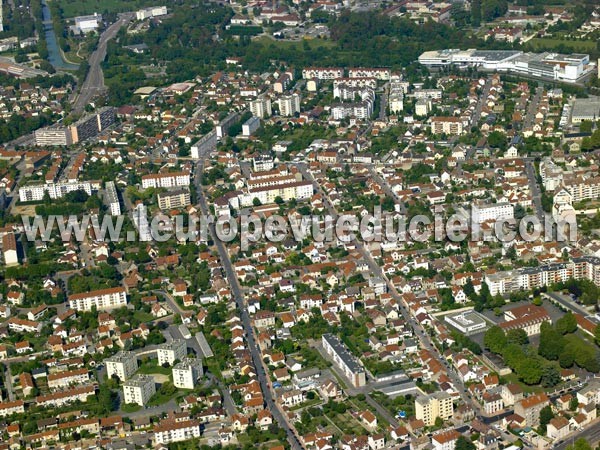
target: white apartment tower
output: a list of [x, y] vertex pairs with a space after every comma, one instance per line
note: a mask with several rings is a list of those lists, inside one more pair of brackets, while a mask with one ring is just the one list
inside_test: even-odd
[[144, 407], [156, 391], [155, 383], [153, 376], [138, 374], [133, 378], [124, 382], [123, 385], [123, 400], [125, 404], [137, 404]]
[[277, 100], [279, 107], [280, 115], [288, 117], [292, 116], [296, 113], [300, 113], [300, 103], [301, 99], [299, 94], [295, 93], [294, 94], [282, 96]]
[[264, 118], [268, 117], [272, 115], [272, 106], [271, 99], [267, 97], [260, 97], [256, 99], [249, 101], [249, 109], [253, 116], [260, 118]]
[[168, 343], [163, 344], [157, 349], [158, 364], [162, 365], [166, 363], [173, 365], [176, 360], [182, 361], [186, 357], [187, 353], [187, 346], [185, 340], [178, 339]]
[[194, 389], [197, 381], [203, 374], [203, 369], [201, 360], [193, 358], [185, 358], [173, 367], [173, 383], [177, 388], [190, 389]]
[[137, 357], [133, 352], [125, 351], [121, 351], [105, 360], [105, 364], [108, 378], [110, 378], [114, 375], [118, 376], [120, 381], [124, 381], [130, 378], [138, 369]]

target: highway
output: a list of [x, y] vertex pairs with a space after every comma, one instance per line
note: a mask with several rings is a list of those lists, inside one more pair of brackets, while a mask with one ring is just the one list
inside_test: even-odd
[[134, 17], [133, 13], [123, 13], [116, 22], [108, 27], [101, 35], [96, 49], [91, 55], [89, 59], [89, 71], [75, 99], [71, 98], [74, 113], [79, 113], [83, 112], [86, 105], [97, 95], [103, 92], [105, 88], [103, 72], [102, 73], [101, 64], [105, 59], [107, 52], [107, 44], [109, 40], [114, 38], [122, 26], [127, 25]]
[[[214, 224], [209, 224], [209, 230], [214, 244], [217, 249], [239, 312], [240, 314], [249, 350], [251, 354], [253, 362], [257, 372], [258, 379], [266, 406], [279, 426], [286, 432], [287, 438], [290, 445], [293, 450], [300, 450], [303, 448], [299, 440], [287, 419], [279, 408], [274, 399], [270, 389], [269, 382], [258, 346], [255, 340], [254, 334], [250, 318], [244, 302], [244, 297], [227, 251], [222, 241], [217, 238], [216, 232]], [[198, 199], [202, 214], [208, 215], [209, 211], [202, 187], [201, 182], [204, 165], [204, 158], [208, 155], [200, 155], [200, 159], [196, 167], [195, 182], [197, 186]]]

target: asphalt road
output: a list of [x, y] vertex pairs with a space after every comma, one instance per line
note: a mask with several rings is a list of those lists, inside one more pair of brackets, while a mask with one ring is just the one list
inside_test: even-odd
[[105, 59], [107, 52], [107, 44], [109, 40], [114, 38], [121, 27], [127, 25], [133, 17], [133, 13], [123, 13], [115, 23], [111, 25], [104, 31], [100, 37], [97, 48], [91, 55], [88, 62], [90, 66], [87, 76], [73, 104], [73, 111], [76, 113], [81, 113], [89, 102], [97, 95], [105, 90], [103, 73], [100, 65]]
[[528, 178], [530, 191], [531, 191], [533, 206], [534, 206], [536, 215], [543, 224], [544, 217], [544, 213], [541, 201], [541, 190], [538, 184], [537, 179], [535, 168], [534, 161], [530, 159], [526, 159], [525, 163], [526, 165], [526, 173]]
[[[301, 450], [302, 446], [294, 431], [284, 415], [274, 400], [259, 349], [255, 339], [249, 315], [244, 303], [244, 297], [236, 275], [223, 242], [217, 238], [216, 231], [213, 223], [209, 227], [211, 235], [217, 249], [237, 306], [238, 310], [240, 314], [249, 350], [251, 354], [253, 362], [257, 372], [258, 379], [266, 406], [278, 424], [286, 433], [287, 437], [292, 449], [297, 450]], [[202, 214], [208, 214], [209, 210], [201, 185], [201, 179], [204, 166], [204, 157], [207, 155], [200, 155], [201, 157], [197, 165], [196, 170], [195, 182], [197, 185], [198, 199]]]
[[[415, 319], [411, 317], [405, 304], [401, 296], [365, 247], [359, 241], [355, 241], [357, 250], [360, 251], [368, 265], [371, 273], [385, 281], [388, 287], [388, 291], [397, 302], [400, 307], [400, 311], [403, 317], [412, 327], [416, 336], [421, 343], [423, 348], [428, 350], [445, 368], [448, 375], [451, 379], [453, 384], [459, 392], [459, 394], [464, 403], [473, 407], [474, 411], [479, 411], [479, 405], [468, 396], [464, 384], [455, 371], [451, 368], [446, 360], [432, 344], [430, 338], [427, 334], [424, 329]], [[332, 216], [337, 216], [337, 212], [329, 200], [326, 194], [312, 176], [304, 165], [297, 165], [300, 171], [306, 179], [312, 182], [316, 190], [322, 194], [325, 204]]]

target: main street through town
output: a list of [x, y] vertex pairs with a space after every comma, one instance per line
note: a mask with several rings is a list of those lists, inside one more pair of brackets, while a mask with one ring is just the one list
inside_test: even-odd
[[[266, 406], [278, 424], [286, 433], [288, 441], [294, 450], [301, 450], [302, 446], [290, 423], [278, 405], [274, 398], [261, 356], [261, 353], [256, 342], [250, 318], [244, 301], [244, 297], [228, 253], [222, 241], [217, 236], [214, 224], [210, 224], [209, 229], [212, 239], [217, 249], [242, 321], [242, 324], [250, 353], [257, 372], [258, 379]], [[195, 180], [198, 196], [198, 201], [202, 214], [208, 215], [209, 209], [202, 188], [202, 175], [204, 168], [204, 163], [207, 153], [201, 155], [195, 170]]]
[[[374, 259], [370, 253], [359, 240], [356, 240], [356, 247], [364, 258], [368, 265], [371, 273], [375, 276], [379, 277], [387, 283], [388, 290], [399, 306], [401, 314], [406, 322], [410, 323], [423, 348], [429, 351], [435, 359], [439, 361], [446, 370], [453, 383], [459, 391], [460, 396], [464, 403], [473, 407], [475, 411], [479, 411], [479, 406], [468, 395], [464, 384], [458, 375], [450, 366], [446, 360], [439, 352], [437, 348], [432, 344], [431, 339], [424, 329], [415, 319], [410, 316], [407, 306], [402, 297]], [[329, 213], [334, 217], [338, 216], [337, 211], [330, 201], [327, 195], [316, 181], [305, 165], [301, 164], [297, 164], [296, 166], [305, 178], [313, 183], [314, 190], [320, 193], [327, 208]]]

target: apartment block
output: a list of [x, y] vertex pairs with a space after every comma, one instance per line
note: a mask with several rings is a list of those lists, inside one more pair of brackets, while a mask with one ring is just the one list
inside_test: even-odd
[[518, 402], [515, 404], [514, 413], [519, 415], [526, 420], [526, 425], [530, 427], [536, 427], [540, 425], [540, 411], [546, 406], [550, 405], [549, 399], [545, 393], [540, 393], [531, 395]]
[[137, 371], [138, 367], [137, 357], [133, 352], [125, 351], [121, 351], [105, 360], [105, 364], [108, 378], [110, 378], [114, 375], [118, 377], [120, 381], [124, 381], [128, 379]]
[[252, 100], [248, 102], [249, 109], [253, 116], [263, 119], [272, 116], [272, 106], [271, 99], [267, 97], [259, 97], [258, 99]]
[[444, 420], [446, 420], [452, 417], [454, 411], [452, 398], [447, 392], [438, 392], [424, 396], [418, 396], [415, 400], [415, 415], [417, 419], [423, 420], [426, 426], [431, 426], [435, 424], [435, 421], [438, 417]]
[[391, 75], [391, 70], [388, 68], [353, 68], [349, 70], [349, 78], [374, 78], [381, 81], [386, 81], [390, 79]]
[[195, 386], [198, 379], [202, 377], [203, 373], [202, 361], [194, 358], [184, 358], [183, 360], [175, 365], [172, 372], [174, 385], [179, 388], [190, 389], [194, 389]]
[[514, 207], [510, 203], [504, 202], [488, 204], [473, 204], [472, 209], [472, 222], [475, 223], [480, 224], [487, 221], [496, 221], [514, 218]]
[[241, 207], [251, 206], [256, 197], [262, 204], [274, 203], [277, 197], [281, 197], [284, 201], [288, 201], [293, 198], [297, 200], [308, 199], [312, 197], [313, 193], [313, 186], [311, 182], [305, 181], [293, 181], [295, 182], [284, 183], [276, 185], [249, 188], [247, 193], [241, 194], [239, 198]]
[[170, 443], [188, 440], [201, 437], [200, 422], [196, 420], [183, 420], [167, 419], [162, 421], [154, 427], [154, 439], [157, 444], [166, 445]]
[[190, 172], [172, 172], [174, 173], [151, 174], [142, 176], [142, 188], [146, 189], [149, 188], [163, 188], [186, 187], [190, 185]]
[[73, 143], [70, 131], [66, 128], [61, 126], [52, 126], [43, 128], [34, 131], [35, 146], [68, 146]]
[[88, 397], [95, 394], [95, 387], [92, 385], [87, 385], [83, 386], [79, 386], [45, 395], [39, 396], [36, 397], [36, 405], [43, 407], [60, 407], [73, 402], [78, 401], [84, 402], [87, 401]]
[[0, 402], [0, 417], [6, 417], [14, 414], [25, 413], [24, 404], [24, 400], [15, 400], [17, 401]]
[[303, 69], [302, 74], [303, 79], [310, 79], [315, 78], [321, 80], [332, 80], [338, 78], [342, 78], [344, 75], [344, 69], [340, 68], [328, 68], [310, 67]]
[[287, 117], [293, 116], [295, 114], [300, 112], [300, 105], [301, 99], [300, 95], [295, 93], [296, 94], [286, 95], [281, 97], [277, 100], [279, 108], [280, 115]]
[[334, 363], [346, 376], [351, 382], [354, 387], [358, 387], [366, 385], [366, 374], [364, 369], [358, 360], [337, 337], [331, 334], [324, 334], [322, 337], [322, 345], [327, 354], [332, 357]]
[[190, 193], [187, 189], [177, 189], [158, 194], [157, 197], [158, 205], [161, 210], [168, 210], [172, 209], [183, 208], [191, 204]]
[[438, 116], [431, 118], [431, 133], [436, 134], [459, 135], [464, 133], [463, 124], [460, 118], [451, 116], [447, 117], [442, 117]]
[[153, 7], [149, 7], [136, 11], [136, 20], [144, 20], [148, 18], [156, 17], [166, 15], [168, 12], [166, 6], [157, 6]]
[[2, 247], [4, 262], [6, 266], [18, 265], [19, 263], [16, 238], [14, 233], [10, 232], [5, 234], [2, 238]]
[[25, 185], [19, 188], [19, 198], [21, 202], [39, 201], [43, 200], [46, 191], [51, 199], [58, 199], [70, 192], [81, 190], [86, 192], [90, 196], [94, 188], [93, 184], [88, 181], [76, 181], [72, 182], [66, 181], [67, 182], [34, 183]]
[[108, 181], [105, 186], [107, 202], [109, 206], [110, 212], [112, 216], [117, 216], [121, 215], [121, 209], [117, 191], [114, 181]]
[[53, 389], [66, 387], [77, 384], [83, 384], [89, 382], [90, 379], [88, 370], [84, 368], [73, 370], [53, 373], [48, 375], [48, 387]]
[[141, 406], [145, 406], [152, 396], [156, 393], [156, 388], [154, 378], [150, 375], [139, 374], [123, 383], [123, 400], [125, 404], [137, 404]]
[[69, 307], [78, 311], [91, 311], [94, 307], [98, 310], [107, 310], [121, 307], [127, 305], [127, 300], [126, 289], [123, 287], [116, 287], [87, 292], [88, 293], [73, 294], [68, 297]]
[[185, 341], [180, 339], [176, 339], [169, 343], [165, 343], [160, 345], [157, 350], [158, 365], [162, 365], [166, 363], [172, 366], [176, 360], [182, 361], [186, 357], [187, 353], [187, 345]]

